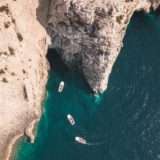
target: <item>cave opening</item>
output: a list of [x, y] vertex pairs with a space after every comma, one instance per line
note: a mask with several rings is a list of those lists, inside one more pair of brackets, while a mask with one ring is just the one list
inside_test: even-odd
[[[91, 90], [88, 84], [83, 75], [76, 66], [69, 66], [63, 61], [61, 56], [60, 55], [56, 50], [57, 49], [48, 49], [48, 52], [46, 57], [49, 63], [50, 67], [50, 71], [53, 71], [57, 73], [59, 77], [63, 78], [63, 76], [67, 76], [70, 72], [76, 72], [76, 76], [84, 82], [86, 89], [91, 91]], [[142, 23], [145, 25], [145, 23], [148, 23], [148, 25], [153, 25], [153, 23], [149, 23], [150, 19], [146, 17], [155, 18], [155, 17], [159, 18], [160, 16], [160, 7], [159, 7], [155, 10], [154, 11], [151, 7], [151, 13], [147, 14], [142, 10], [140, 11], [136, 11], [133, 15], [127, 28], [126, 34], [128, 34], [129, 31], [130, 33], [130, 26], [134, 25], [133, 24], [133, 23], [137, 23], [137, 31], [140, 30], [141, 30], [142, 25], [139, 24]], [[124, 37], [123, 44], [126, 45], [126, 41]], [[120, 55], [123, 51], [124, 49], [122, 48], [120, 53], [118, 54]], [[116, 58], [118, 59], [119, 56]], [[110, 77], [109, 80], [110, 82]], [[147, 18], [144, 18], [145, 17]]]
[[[70, 85], [77, 87], [79, 90], [83, 90], [83, 91], [88, 93], [89, 94], [93, 93], [91, 89], [88, 84], [83, 75], [78, 69], [76, 66], [69, 66], [63, 61], [61, 56], [60, 56], [56, 50], [57, 49], [48, 49], [48, 51], [46, 57], [49, 63], [50, 68], [49, 72], [49, 76], [53, 77], [52, 76], [52, 75], [54, 72], [56, 76], [59, 77], [59, 83], [61, 79], [61, 81], [64, 81], [66, 79], [67, 84]], [[77, 84], [75, 81], [75, 84], [72, 84], [73, 79], [77, 79], [78, 80]], [[83, 88], [82, 86], [83, 83]]]
[[[69, 70], [68, 66], [64, 63], [60, 56], [55, 49], [48, 49], [48, 51], [46, 57], [48, 61], [50, 66], [50, 70], [54, 70], [58, 73], [59, 72], [60, 73], [64, 73], [62, 72], [67, 73]], [[58, 65], [59, 63], [61, 67], [58, 67]]]

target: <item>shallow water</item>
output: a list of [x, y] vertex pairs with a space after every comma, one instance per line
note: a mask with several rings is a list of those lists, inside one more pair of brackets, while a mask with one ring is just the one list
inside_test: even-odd
[[[47, 86], [47, 96], [44, 103], [44, 112], [37, 129], [38, 133], [34, 144], [30, 144], [24, 139], [17, 145], [17, 149], [13, 156], [13, 159], [18, 160], [104, 160], [156, 160], [160, 159], [160, 17], [152, 14], [146, 15], [139, 13], [134, 16], [128, 27], [126, 35], [124, 39], [124, 46], [113, 68], [109, 81], [109, 85], [108, 89], [104, 94], [97, 98], [92, 95], [85, 81], [80, 75], [80, 74], [70, 70], [63, 64], [57, 55], [49, 55], [49, 57], [52, 61], [50, 74]], [[75, 142], [74, 137], [77, 136], [84, 137], [90, 145], [83, 145]], [[69, 112], [74, 118], [76, 122], [76, 126], [71, 126], [66, 117]], [[65, 83], [64, 91], [61, 93], [57, 93], [58, 84], [62, 79]]]

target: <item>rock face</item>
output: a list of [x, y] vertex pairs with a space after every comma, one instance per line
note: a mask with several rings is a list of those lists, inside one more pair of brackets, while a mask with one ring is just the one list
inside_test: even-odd
[[[8, 154], [11, 148], [10, 144], [14, 143], [16, 138], [24, 134], [28, 136], [33, 143], [34, 139], [32, 130], [36, 121], [40, 118], [41, 112], [41, 104], [44, 96], [45, 86], [48, 74], [47, 73], [48, 65], [45, 56], [47, 52], [48, 44], [51, 48], [55, 48], [67, 64], [73, 66], [77, 66], [84, 76], [94, 92], [103, 92], [107, 87], [107, 81], [113, 65], [123, 44], [122, 41], [125, 34], [126, 28], [134, 11], [142, 8], [146, 11], [149, 11], [151, 4], [155, 9], [160, 4], [160, 0], [153, 0], [153, 2], [142, 0], [6, 0], [1, 0], [0, 3], [0, 160], [4, 160], [8, 159]], [[47, 26], [47, 31], [51, 38], [52, 42], [51, 45], [46, 30]]]
[[70, 65], [76, 65], [80, 70], [83, 74], [89, 85], [94, 92], [102, 92], [106, 90], [109, 76], [113, 65], [123, 45], [122, 41], [126, 31], [127, 26], [133, 13], [137, 10], [143, 9], [148, 12], [150, 9], [151, 5], [155, 8], [160, 4], [160, 0], [155, 1], [151, 2], [143, 0], [52, 0], [51, 4], [47, 30], [49, 34], [52, 39], [52, 43], [51, 48], [55, 48], [62, 57], [65, 62]]
[[47, 71], [48, 67], [45, 56], [47, 52], [48, 44], [48, 40], [47, 35], [44, 29], [41, 25], [37, 20], [36, 11], [37, 6], [38, 8], [38, 0], [15, 0], [17, 1], [9, 0], [1, 0], [0, 3], [0, 160], [6, 160], [10, 149], [10, 143], [14, 141], [17, 136], [25, 134], [33, 141], [32, 128], [33, 130], [34, 122], [40, 118], [42, 100], [44, 96], [45, 85], [47, 80]]

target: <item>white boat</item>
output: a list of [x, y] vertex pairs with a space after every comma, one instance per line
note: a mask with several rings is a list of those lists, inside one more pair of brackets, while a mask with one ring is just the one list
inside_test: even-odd
[[80, 143], [83, 144], [87, 144], [86, 140], [80, 137], [75, 137], [75, 140]]
[[75, 121], [71, 115], [69, 114], [68, 113], [67, 118], [71, 125], [75, 125]]
[[64, 87], [64, 82], [62, 80], [59, 85], [58, 92], [62, 92]]

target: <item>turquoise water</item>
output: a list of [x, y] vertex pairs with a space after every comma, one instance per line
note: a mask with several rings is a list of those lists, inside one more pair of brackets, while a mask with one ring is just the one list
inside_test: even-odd
[[[56, 54], [49, 54], [49, 58], [52, 70], [50, 72], [47, 87], [47, 96], [44, 105], [44, 112], [37, 129], [38, 133], [34, 144], [29, 144], [25, 138], [17, 145], [17, 149], [13, 156], [13, 159], [18, 160], [104, 160], [160, 160], [160, 17], [153, 15], [144, 15], [140, 13], [134, 16], [128, 27], [124, 42], [124, 46], [113, 68], [113, 70], [109, 80], [109, 85], [108, 89], [104, 94], [97, 98], [92, 95], [85, 81], [80, 75], [80, 74], [70, 70], [65, 66]], [[84, 137], [89, 144], [85, 146], [74, 141], [75, 136]], [[74, 127], [70, 125], [66, 118], [67, 113], [69, 113], [75, 118], [76, 126]], [[65, 83], [64, 91], [61, 93], [57, 93], [58, 84], [62, 79]]]

